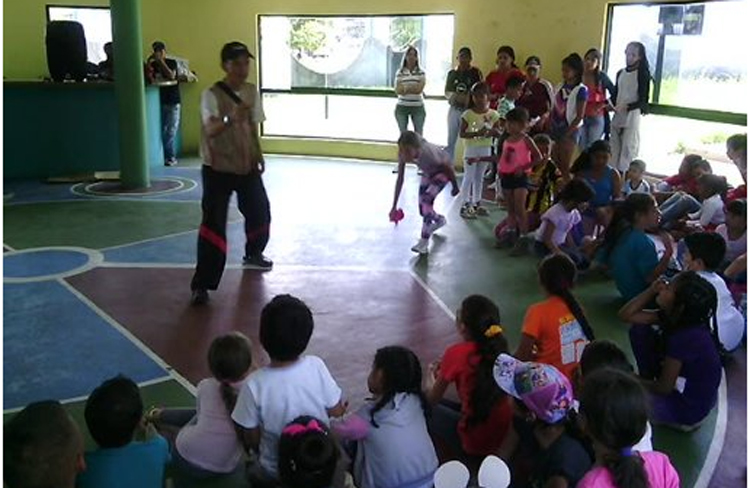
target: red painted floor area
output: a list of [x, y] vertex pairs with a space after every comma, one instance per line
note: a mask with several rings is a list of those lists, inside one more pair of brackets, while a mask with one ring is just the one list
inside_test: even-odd
[[412, 348], [426, 365], [440, 355], [446, 346], [458, 339], [452, 320], [409, 273], [400, 271], [276, 270], [268, 274], [238, 270], [227, 270], [218, 292], [214, 292], [209, 306], [198, 308], [188, 306], [191, 269], [105, 269], [99, 268], [67, 280], [194, 384], [210, 374], [205, 359], [210, 342], [218, 333], [239, 329], [254, 341], [255, 357], [267, 361], [258, 343], [258, 320], [262, 306], [276, 294], [290, 293], [306, 301], [315, 314], [316, 326], [308, 352], [323, 357], [347, 397], [355, 404], [367, 396], [366, 380], [375, 351], [380, 347], [397, 344]]

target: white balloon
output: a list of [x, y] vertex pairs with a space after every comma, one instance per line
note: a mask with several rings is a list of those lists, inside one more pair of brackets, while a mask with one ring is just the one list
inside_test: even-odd
[[469, 470], [460, 461], [451, 461], [437, 468], [434, 477], [434, 482], [435, 488], [466, 488], [470, 478]]
[[510, 485], [511, 479], [511, 473], [506, 463], [501, 459], [495, 456], [489, 456], [483, 461], [478, 474], [478, 482], [480, 487], [485, 488], [506, 488]]

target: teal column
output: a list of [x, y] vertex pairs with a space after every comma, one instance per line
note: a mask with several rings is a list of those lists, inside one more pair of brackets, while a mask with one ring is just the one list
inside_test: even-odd
[[110, 0], [113, 35], [113, 49], [115, 80], [115, 90], [118, 110], [119, 132], [119, 146], [121, 177], [121, 183], [126, 189], [145, 188], [150, 185], [147, 151], [145, 100], [145, 87], [142, 54], [141, 0]]

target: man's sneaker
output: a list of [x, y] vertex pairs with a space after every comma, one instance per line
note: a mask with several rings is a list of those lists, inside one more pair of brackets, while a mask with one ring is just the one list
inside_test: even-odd
[[173, 158], [165, 161], [165, 166], [170, 167], [177, 165], [177, 160]]
[[482, 206], [481, 205], [477, 205], [475, 208], [475, 212], [477, 216], [488, 216], [489, 214], [488, 210]]
[[428, 239], [420, 239], [411, 249], [412, 251], [421, 255], [425, 255], [428, 254], [428, 249], [429, 243]]
[[243, 257], [243, 267], [247, 269], [252, 269], [264, 271], [270, 271], [273, 267], [273, 262], [262, 255], [258, 255], [256, 256], [247, 256]]
[[206, 289], [196, 289], [192, 291], [191, 303], [193, 306], [197, 306], [206, 304], [209, 300], [209, 295]]
[[429, 233], [431, 234], [446, 225], [447, 221], [445, 217], [441, 215], [440, 214], [429, 226]]
[[461, 208], [460, 212], [460, 216], [465, 219], [476, 219], [477, 216], [476, 211], [473, 206], [469, 205], [465, 205]]

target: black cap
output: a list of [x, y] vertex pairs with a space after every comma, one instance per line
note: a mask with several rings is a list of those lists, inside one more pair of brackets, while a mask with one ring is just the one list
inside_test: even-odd
[[152, 43], [152, 47], [153, 51], [157, 51], [166, 50], [166, 46], [164, 42], [160, 41], [156, 41]]
[[458, 56], [465, 55], [471, 57], [472, 57], [472, 52], [470, 48], [465, 46], [463, 47], [461, 47], [458, 51]]
[[232, 60], [234, 60], [242, 56], [247, 57], [251, 59], [256, 59], [250, 52], [246, 45], [237, 41], [233, 41], [235, 42], [230, 42], [224, 45], [221, 51], [221, 59], [222, 63]]

